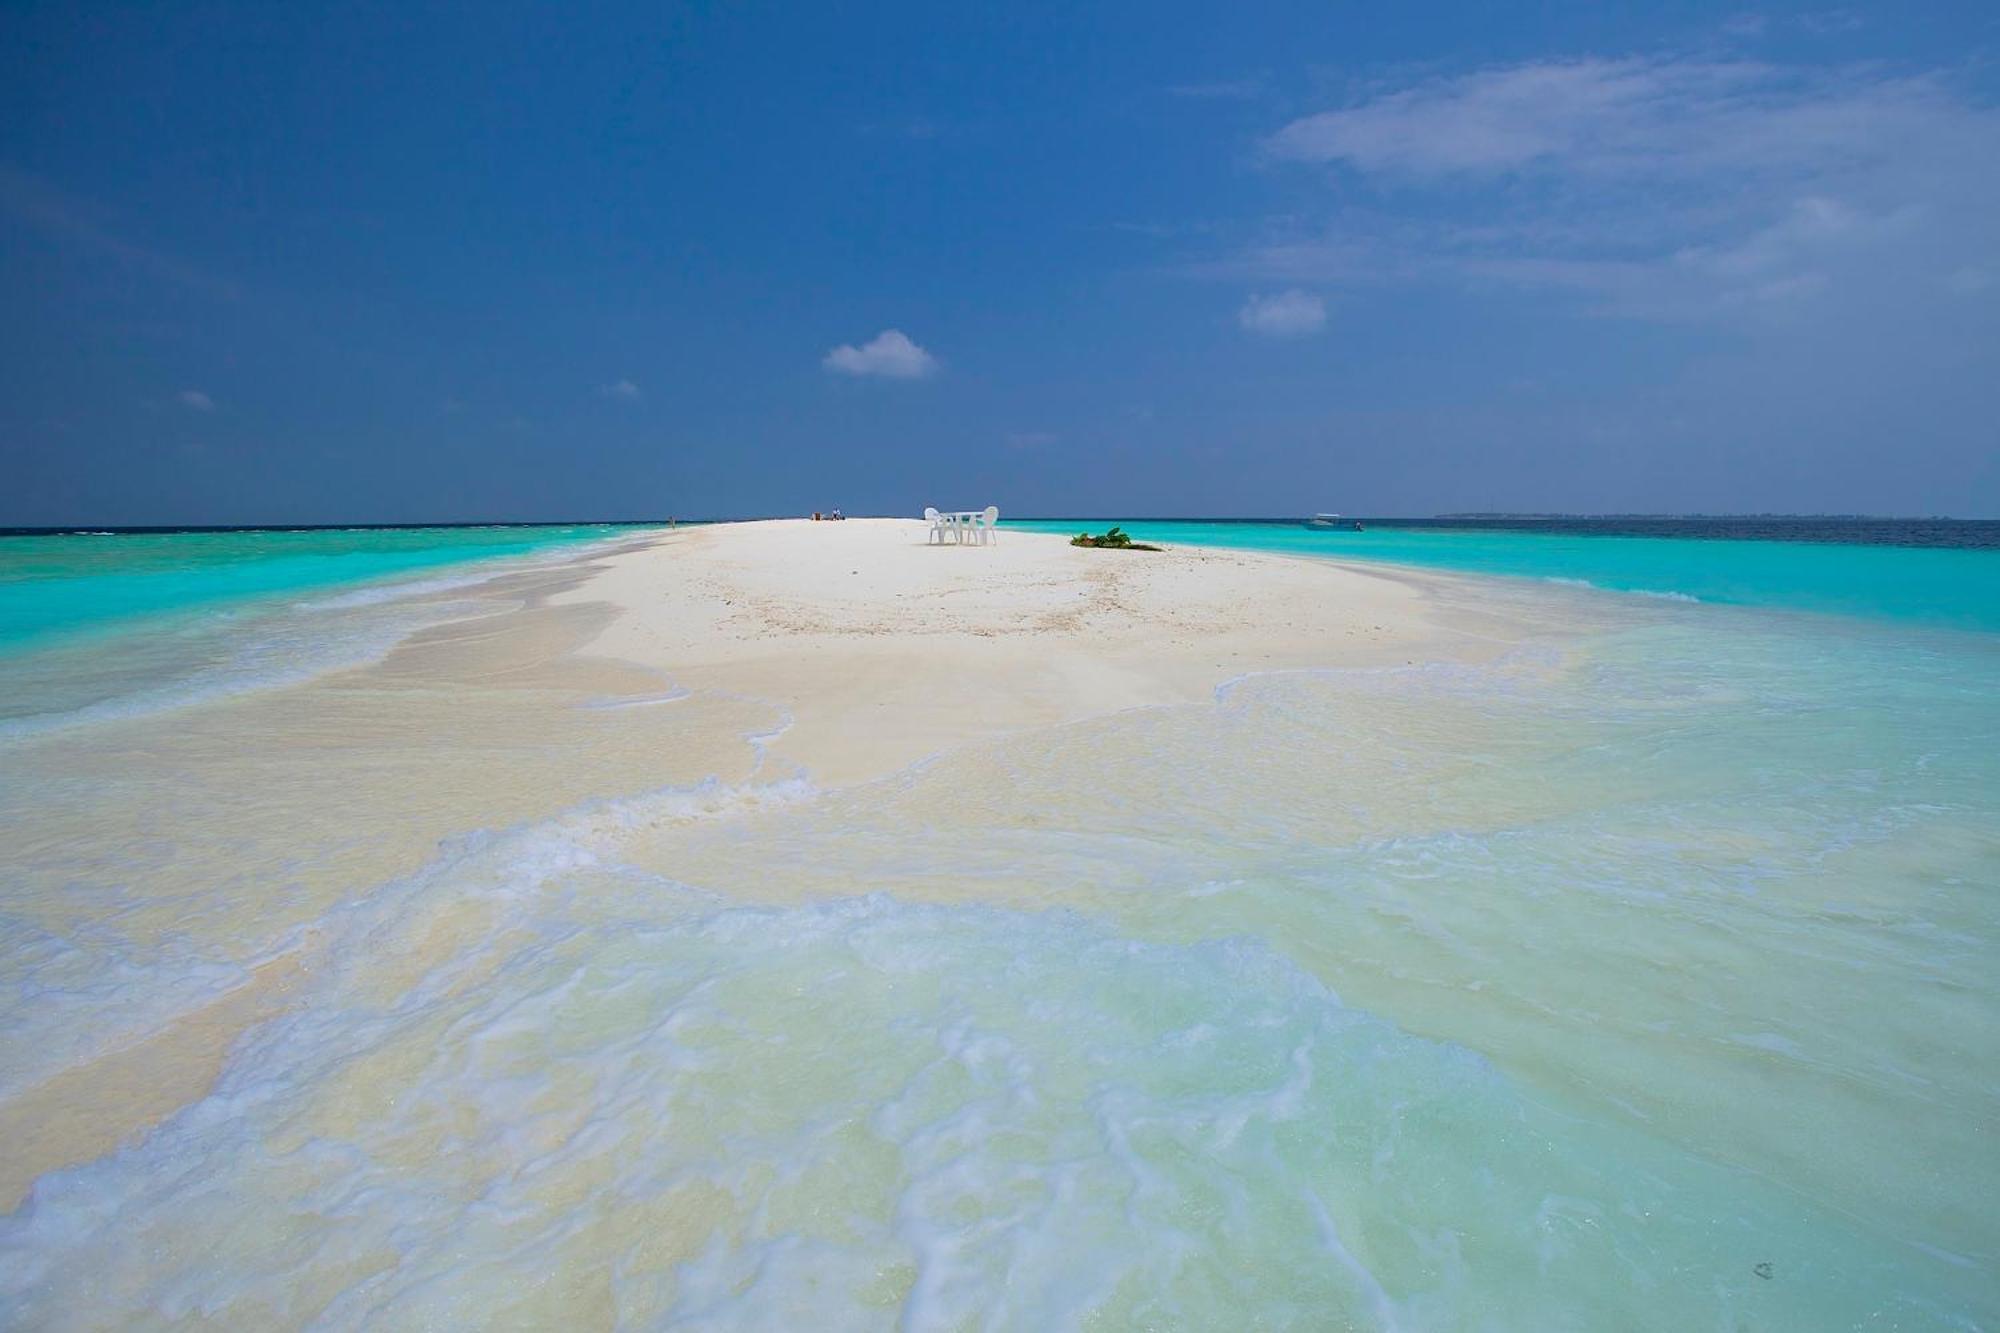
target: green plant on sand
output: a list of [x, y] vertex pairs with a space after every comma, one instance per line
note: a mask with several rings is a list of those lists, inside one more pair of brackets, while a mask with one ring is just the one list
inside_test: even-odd
[[1080, 533], [1071, 539], [1071, 545], [1082, 547], [1155, 551], [1163, 549], [1155, 545], [1134, 542], [1119, 526], [1113, 526], [1103, 534], [1096, 536]]

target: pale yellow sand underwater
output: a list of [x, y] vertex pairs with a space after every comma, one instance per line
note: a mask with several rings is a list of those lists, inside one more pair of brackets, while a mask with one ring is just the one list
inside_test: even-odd
[[[95, 785], [91, 803], [12, 812], [24, 882], [15, 906], [57, 933], [110, 924], [142, 948], [171, 937], [240, 977], [178, 1010], [108, 1015], [93, 1047], [36, 1049], [25, 1032], [0, 1107], [0, 1207], [14, 1207], [41, 1173], [101, 1155], [206, 1092], [236, 1035], [289, 1003], [289, 979], [316, 964], [316, 923], [332, 906], [422, 868], [444, 838], [527, 823], [592, 800], [701, 783], [799, 777], [821, 789], [874, 778], [973, 741], [1130, 708], [1202, 700], [1227, 678], [1270, 668], [1402, 662], [1418, 654], [1486, 655], [1495, 646], [1460, 608], [1449, 626], [1423, 580], [1247, 553], [1183, 550], [1154, 553], [1072, 549], [1062, 537], [1004, 531], [991, 547], [931, 546], [921, 521], [860, 519], [841, 522], [777, 521], [684, 528], [490, 583], [458, 617], [413, 637], [378, 663], [311, 681], [25, 743], [63, 747], [65, 768]], [[154, 826], [178, 832], [117, 902], [35, 889], [36, 864], [79, 844], [134, 845]], [[478, 921], [435, 923], [441, 950]]]
[[[1, 1252], [12, 1323], [105, 1328], [190, 1318], [232, 1327], [648, 1326], [1226, 1326], [1245, 1309], [1292, 1311], [1315, 1326], [1542, 1327], [1552, 1303], [1589, 1327], [1843, 1327], [1865, 1308], [1902, 1327], [1940, 1326], [1927, 1311], [1985, 1312], [1991, 1065], [1966, 1043], [1996, 1029], [1985, 963], [1991, 842], [1976, 710], [1977, 661], [1910, 656], [1904, 637], [1593, 592], [1199, 550], [1103, 552], [1007, 531], [992, 549], [928, 548], [918, 522], [756, 523], [641, 535], [421, 596], [427, 623], [370, 665], [170, 711], [13, 738], [6, 756], [45, 780], [0, 785], [13, 939], [0, 979], [26, 997], [0, 1032]], [[1927, 706], [1858, 751], [1840, 729], [1882, 724], [1870, 690], [1933, 671]]]

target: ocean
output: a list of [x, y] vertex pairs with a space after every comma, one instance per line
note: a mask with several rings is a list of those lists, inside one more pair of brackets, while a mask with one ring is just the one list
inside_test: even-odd
[[[384, 650], [413, 625], [395, 604], [416, 592], [434, 592], [491, 577], [485, 563], [611, 538], [638, 528], [599, 524], [0, 533], [0, 736], [140, 708], [178, 704], [361, 661]], [[416, 576], [434, 571], [440, 576], [419, 584]]]
[[[648, 737], [641, 755], [687, 759], [670, 782], [609, 781], [547, 813], [461, 827], [415, 869], [373, 881], [327, 878], [392, 823], [343, 780], [290, 797], [335, 762], [386, 770], [274, 715], [256, 747], [305, 754], [298, 768], [228, 766], [228, 803], [178, 765], [133, 797], [129, 774], [274, 683], [351, 660], [359, 616], [384, 637], [451, 616], [464, 562], [351, 587], [326, 581], [40, 630], [0, 651], [0, 669], [51, 692], [0, 745], [0, 831], [9, 849], [0, 931], [0, 1098], [210, 1005], [289, 952], [309, 957], [291, 1003], [233, 1039], [207, 1094], [110, 1155], [46, 1174], [0, 1226], [0, 1314], [10, 1325], [87, 1327], [202, 1319], [245, 1326], [418, 1327], [565, 1322], [706, 1328], [1978, 1329], [2000, 1315], [2000, 554], [1986, 534], [1957, 545], [1380, 525], [1361, 531], [1130, 521], [1134, 536], [1446, 571], [1427, 595], [1506, 642], [1489, 660], [1258, 674], [1221, 682], [1209, 703], [1140, 710], [984, 744], [862, 787], [822, 791], [757, 748], [788, 723], [775, 705], [700, 696], [621, 714], [594, 745], [704, 709], [751, 757], [728, 774]], [[128, 668], [66, 695], [53, 662], [135, 650], [164, 625], [214, 646], [255, 640], [257, 664], [191, 692], [181, 655], [164, 685]], [[519, 765], [521, 786], [609, 759], [540, 730], [482, 765]], [[464, 735], [528, 715], [525, 691]], [[562, 551], [506, 552], [528, 570]]]
[[1772, 519], [1343, 519], [1347, 527], [1311, 528], [1295, 520], [1241, 521], [1077, 519], [1009, 521], [1006, 527], [1071, 534], [1121, 523], [1136, 539], [1170, 544], [1221, 546], [1350, 561], [1377, 562], [1554, 582], [1698, 602], [1773, 607], [2000, 632], [2000, 520]]

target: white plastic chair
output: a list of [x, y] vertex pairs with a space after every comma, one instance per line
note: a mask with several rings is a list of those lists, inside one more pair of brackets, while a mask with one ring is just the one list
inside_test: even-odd
[[944, 544], [950, 521], [934, 507], [926, 507], [924, 516], [931, 526], [927, 543]]
[[997, 539], [996, 529], [999, 512], [996, 506], [990, 506], [981, 514], [976, 516], [973, 521], [975, 537], [980, 544], [994, 544]]

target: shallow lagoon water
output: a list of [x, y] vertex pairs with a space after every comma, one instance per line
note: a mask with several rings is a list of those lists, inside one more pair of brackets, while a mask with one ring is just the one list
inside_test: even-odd
[[155, 708], [184, 705], [247, 688], [291, 681], [379, 656], [404, 635], [435, 618], [431, 611], [410, 615], [409, 598], [470, 586], [493, 576], [495, 564], [613, 538], [634, 530], [614, 525], [493, 526], [100, 533], [0, 536], [0, 737]]
[[[311, 919], [316, 958], [294, 1007], [237, 1042], [212, 1093], [115, 1155], [48, 1175], [0, 1229], [0, 1302], [15, 1325], [92, 1327], [205, 1318], [239, 1326], [421, 1327], [541, 1322], [727, 1327], [1976, 1328], [2000, 1320], [2000, 980], [2000, 637], [1907, 624], [1615, 597], [1572, 588], [1473, 583], [1442, 592], [1536, 629], [1498, 663], [1258, 675], [1225, 684], [1211, 704], [1124, 714], [953, 754], [866, 788], [819, 793], [805, 776], [754, 764], [744, 780], [634, 792], [454, 840], [418, 872], [355, 890]], [[18, 959], [39, 893], [71, 892], [137, 872], [96, 861], [12, 890], [3, 943]], [[233, 917], [189, 912], [174, 984], [201, 991], [200, 962]], [[115, 916], [62, 945], [85, 952], [116, 941]], [[781, 723], [746, 715], [744, 738]]]
[[1008, 527], [1059, 533], [1096, 532], [1117, 521], [1139, 540], [1181, 545], [1226, 547], [1359, 562], [1383, 562], [1619, 591], [1669, 600], [1777, 608], [2000, 632], [2000, 520], [1578, 520], [1513, 523], [1484, 520], [1367, 520], [1359, 532], [1349, 527], [1311, 528], [1301, 523], [1097, 519], [1011, 522]]

